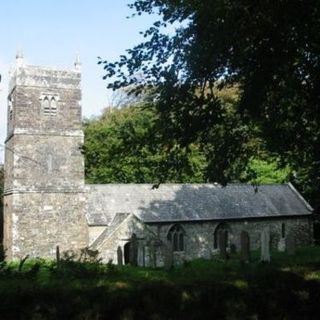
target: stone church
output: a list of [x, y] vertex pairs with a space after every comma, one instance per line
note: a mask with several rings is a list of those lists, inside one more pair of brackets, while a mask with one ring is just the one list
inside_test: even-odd
[[76, 250], [86, 247], [98, 251], [104, 261], [118, 261], [117, 251], [122, 251], [123, 264], [129, 261], [134, 239], [138, 265], [162, 266], [164, 262], [166, 251], [170, 246], [175, 263], [200, 257], [209, 258], [218, 253], [219, 232], [223, 230], [227, 246], [239, 251], [241, 230], [250, 234], [250, 246], [254, 249], [259, 247], [261, 230], [269, 227], [272, 246], [277, 247], [290, 232], [300, 245], [312, 242], [312, 209], [291, 184], [253, 186], [245, 184], [230, 184], [224, 187], [217, 184], [163, 184], [156, 188], [148, 184], [122, 184], [86, 185], [84, 179], [84, 158], [81, 152], [84, 137], [82, 129], [81, 108], [81, 73], [79, 60], [69, 71], [49, 67], [25, 65], [22, 55], [17, 53], [16, 65], [11, 74], [8, 99], [8, 118], [5, 157], [4, 228], [4, 245], [9, 259], [17, 259], [28, 255], [32, 257], [55, 257], [56, 245], [61, 251]]

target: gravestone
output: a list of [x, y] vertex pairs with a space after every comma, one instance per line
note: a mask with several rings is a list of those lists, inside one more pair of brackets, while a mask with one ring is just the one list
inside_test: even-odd
[[264, 262], [270, 262], [270, 232], [269, 228], [265, 228], [261, 233], [261, 261]]
[[135, 234], [133, 233], [131, 237], [130, 243], [130, 247], [129, 258], [130, 265], [135, 266], [137, 266], [138, 251], [138, 247], [137, 238]]
[[145, 267], [146, 265], [146, 257], [145, 250], [145, 246], [143, 246], [142, 249], [142, 266]]
[[56, 258], [57, 268], [61, 267], [60, 266], [60, 249], [58, 245], [56, 247]]
[[288, 254], [289, 255], [294, 255], [296, 250], [296, 245], [294, 235], [291, 233], [289, 233], [286, 238], [286, 251]]
[[231, 255], [235, 255], [237, 253], [237, 249], [235, 244], [231, 244], [230, 247], [230, 253]]
[[120, 246], [118, 246], [117, 251], [117, 262], [118, 266], [122, 266], [123, 264], [123, 259], [122, 250]]
[[145, 246], [141, 244], [142, 245], [138, 246], [138, 255], [137, 262], [138, 266], [146, 267], [145, 266]]
[[286, 243], [286, 239], [282, 237], [281, 237], [278, 243], [278, 251], [283, 252], [285, 251], [286, 246], [285, 241]]
[[227, 245], [226, 240], [227, 235], [227, 231], [225, 230], [220, 230], [218, 234], [219, 245], [220, 257], [223, 259], [227, 259], [227, 253], [226, 249]]
[[151, 243], [149, 247], [150, 264], [152, 268], [156, 268], [157, 265], [156, 260], [156, 251], [154, 243]]
[[168, 270], [172, 269], [173, 263], [173, 246], [171, 242], [169, 241], [168, 241], [166, 246], [165, 247], [165, 251], [166, 249], [165, 255], [164, 266], [165, 270], [170, 271]]
[[244, 231], [242, 231], [240, 236], [241, 254], [241, 261], [246, 262], [246, 263], [250, 261], [250, 238], [248, 232]]

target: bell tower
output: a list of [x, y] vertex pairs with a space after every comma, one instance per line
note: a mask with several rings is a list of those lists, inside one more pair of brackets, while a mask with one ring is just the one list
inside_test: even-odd
[[81, 151], [83, 140], [83, 134], [81, 126], [81, 80], [80, 61], [76, 61], [74, 68], [65, 70], [49, 67], [25, 65], [22, 52], [18, 52], [16, 58], [16, 66], [12, 72], [9, 87], [8, 104], [7, 135], [5, 153], [4, 221], [4, 243], [8, 259], [19, 258], [28, 254], [32, 257], [54, 257], [57, 244], [61, 250], [78, 249], [88, 245], [88, 230], [85, 218], [84, 169], [84, 160]]

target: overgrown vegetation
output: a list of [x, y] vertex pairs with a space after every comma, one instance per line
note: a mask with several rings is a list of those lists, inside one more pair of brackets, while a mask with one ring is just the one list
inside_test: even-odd
[[251, 264], [241, 264], [236, 256], [227, 261], [215, 260], [197, 260], [175, 268], [167, 272], [161, 269], [151, 269], [126, 266], [120, 267], [110, 264], [83, 262], [77, 262], [71, 259], [62, 259], [58, 268], [54, 261], [46, 261], [42, 259], [27, 260], [19, 271], [19, 263], [1, 263], [0, 268], [0, 307], [1, 319], [140, 319], [247, 319], [251, 318], [266, 319], [317, 319], [320, 311], [319, 299], [320, 295], [320, 247], [299, 249], [294, 257], [288, 256], [284, 253], [273, 253], [271, 264], [259, 264], [259, 254], [255, 253]]

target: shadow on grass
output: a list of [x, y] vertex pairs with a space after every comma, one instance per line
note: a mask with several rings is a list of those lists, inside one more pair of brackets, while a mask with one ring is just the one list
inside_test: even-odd
[[260, 264], [255, 257], [250, 265], [242, 265], [238, 260], [222, 261], [213, 261], [197, 260], [167, 272], [161, 270], [145, 269], [134, 267], [117, 268], [116, 266], [91, 263], [68, 262], [57, 267], [55, 263], [41, 260], [28, 262], [20, 272], [15, 264], [3, 266], [0, 271], [0, 319], [205, 319], [318, 319], [320, 312], [320, 272], [318, 268], [320, 260], [320, 248], [300, 250], [295, 257], [288, 257], [283, 254], [274, 254], [274, 261], [270, 264]]

